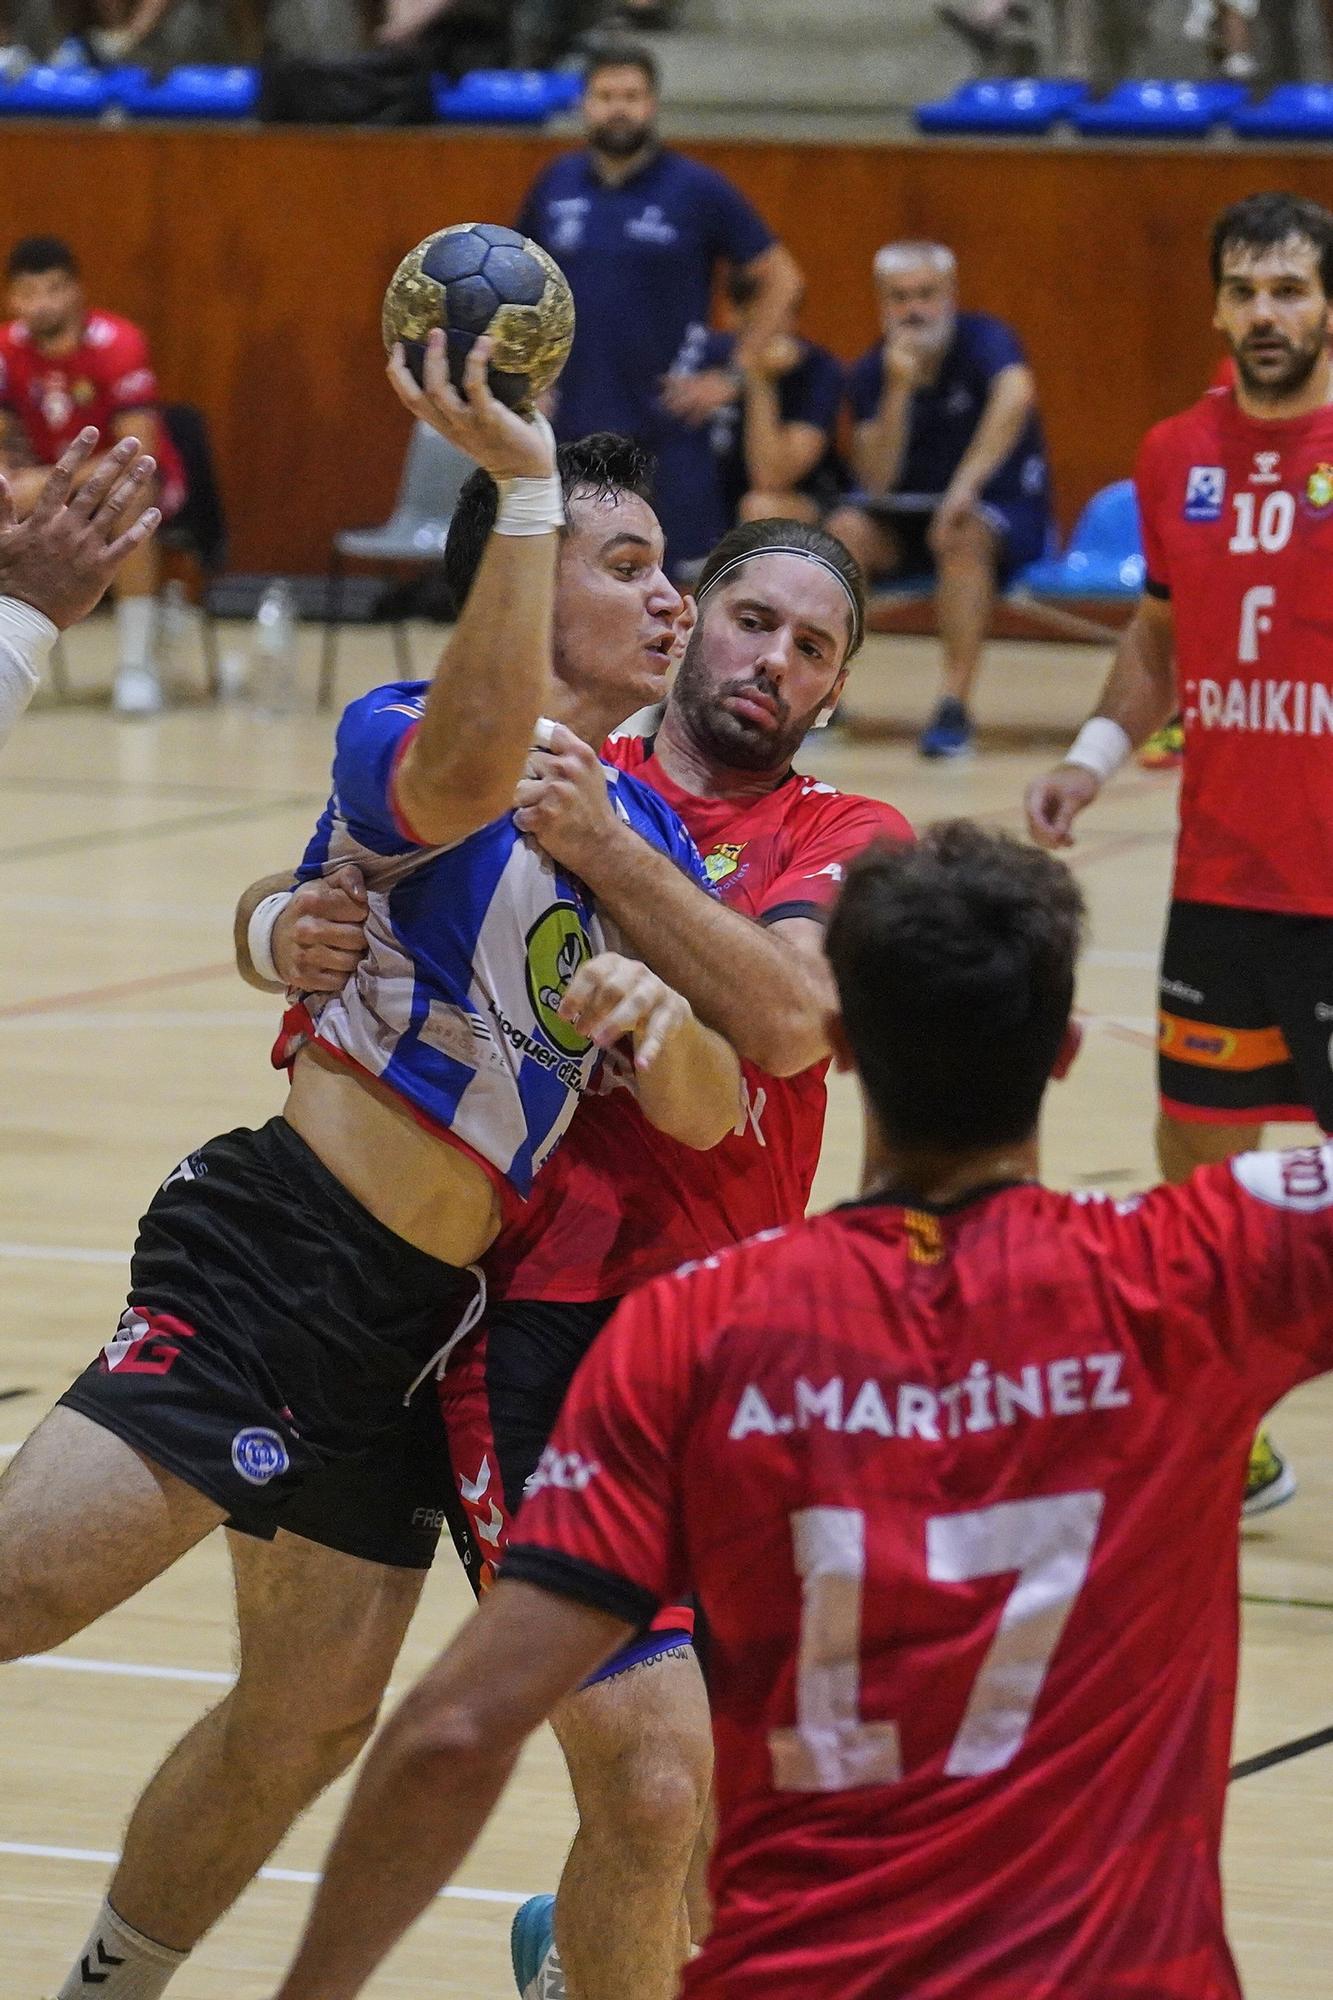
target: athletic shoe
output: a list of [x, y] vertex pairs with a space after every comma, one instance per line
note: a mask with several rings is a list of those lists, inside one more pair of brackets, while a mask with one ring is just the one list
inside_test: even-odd
[[566, 2000], [566, 1985], [553, 1934], [554, 1895], [530, 1897], [516, 1912], [511, 1928], [511, 1959], [516, 1986], [523, 2000]]
[[128, 716], [157, 714], [163, 708], [163, 695], [159, 678], [150, 668], [123, 666], [116, 675], [113, 691], [113, 706], [117, 714]]
[[1183, 761], [1184, 747], [1183, 724], [1177, 716], [1149, 737], [1139, 751], [1138, 760], [1141, 767], [1151, 770], [1162, 770], [1179, 768]]
[[1242, 1512], [1245, 1518], [1252, 1518], [1277, 1508], [1291, 1499], [1297, 1491], [1298, 1482], [1287, 1461], [1274, 1446], [1267, 1430], [1260, 1429], [1256, 1435], [1250, 1453]]
[[928, 759], [958, 758], [970, 754], [974, 746], [972, 722], [963, 704], [954, 698], [946, 697], [939, 702], [917, 743], [919, 754]]

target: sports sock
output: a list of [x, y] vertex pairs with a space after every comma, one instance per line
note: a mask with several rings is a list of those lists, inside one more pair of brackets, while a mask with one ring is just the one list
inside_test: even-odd
[[152, 670], [154, 665], [153, 654], [157, 607], [154, 598], [143, 596], [120, 598], [115, 603], [115, 619], [119, 651], [119, 662], [122, 667]]
[[59, 1992], [56, 2000], [159, 2000], [176, 1971], [184, 1964], [189, 1954], [157, 1943], [128, 1925], [105, 1900], [83, 1950]]

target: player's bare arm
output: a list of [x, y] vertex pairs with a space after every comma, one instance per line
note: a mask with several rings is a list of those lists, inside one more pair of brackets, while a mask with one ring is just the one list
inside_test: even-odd
[[826, 1055], [827, 988], [803, 952], [705, 895], [666, 856], [654, 851], [614, 814], [607, 798], [604, 772], [594, 753], [569, 731], [557, 726], [550, 751], [533, 753], [530, 763], [537, 775], [524, 779], [515, 793], [516, 823], [586, 882], [633, 950], [690, 1002], [695, 1012], [743, 1057], [776, 1076], [793, 1075]]
[[523, 1741], [553, 1708], [631, 1636], [633, 1628], [610, 1615], [522, 1582], [501, 1580], [489, 1591], [476, 1615], [395, 1712], [374, 1742], [330, 1853], [299, 1951], [277, 2000], [350, 2000], [461, 1864], [508, 1780]]
[[[1121, 637], [1099, 704], [1085, 730], [1102, 721], [1123, 733], [1125, 755], [1141, 744], [1168, 720], [1176, 705], [1173, 616], [1170, 601], [1145, 594]], [[1097, 797], [1105, 781], [1106, 764], [1093, 769], [1094, 757], [1086, 764], [1074, 760], [1077, 742], [1067, 759], [1033, 782], [1026, 793], [1025, 804], [1030, 835], [1040, 845], [1053, 848], [1071, 845], [1073, 820]]]
[[[290, 870], [267, 875], [248, 886], [238, 901], [233, 924], [233, 939], [237, 968], [245, 983], [267, 992], [338, 993], [366, 953], [365, 925], [367, 906], [364, 878], [356, 865], [346, 862], [326, 875], [295, 886]], [[267, 934], [267, 950], [277, 976], [262, 973], [255, 960], [251, 926], [260, 907], [279, 895], [286, 898]]]
[[741, 1067], [730, 1045], [696, 1018], [688, 1002], [647, 966], [616, 953], [603, 952], [584, 964], [567, 987], [559, 1012], [600, 1048], [610, 1049], [627, 1036], [633, 1041], [636, 1096], [649, 1122], [669, 1136], [697, 1150], [709, 1150], [734, 1129], [743, 1109]]
[[[403, 816], [423, 844], [455, 843], [507, 810], [550, 685], [552, 594], [557, 537], [554, 520], [544, 532], [492, 534], [477, 577], [432, 682], [420, 728], [414, 733], [397, 772], [396, 793]], [[554, 442], [545, 420], [530, 421], [505, 408], [490, 392], [485, 374], [493, 343], [479, 338], [466, 359], [462, 393], [449, 382], [442, 334], [435, 332], [428, 343], [422, 388], [417, 386], [397, 349], [389, 364], [389, 379], [406, 408], [469, 454], [502, 485], [511, 480], [555, 480]]]
[[1036, 403], [1036, 384], [1030, 368], [1017, 362], [1002, 369], [992, 380], [982, 415], [970, 445], [958, 465], [932, 522], [932, 534], [945, 531], [973, 511], [984, 486], [1014, 450]]

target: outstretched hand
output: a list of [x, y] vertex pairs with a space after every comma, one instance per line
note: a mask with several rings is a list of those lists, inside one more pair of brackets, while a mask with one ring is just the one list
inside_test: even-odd
[[115, 445], [77, 491], [72, 491], [76, 476], [98, 449], [98, 431], [86, 427], [56, 462], [31, 512], [20, 521], [9, 484], [0, 476], [0, 593], [26, 602], [63, 630], [90, 614], [125, 559], [157, 529], [162, 517], [159, 507], [148, 505], [157, 468], [153, 457], [141, 455], [139, 440], [129, 436]]
[[405, 409], [457, 446], [496, 479], [549, 476], [555, 472], [555, 440], [547, 420], [536, 413], [527, 418], [498, 401], [488, 386], [487, 370], [494, 343], [486, 336], [477, 337], [464, 360], [462, 390], [455, 388], [449, 376], [444, 333], [435, 328], [428, 337], [420, 386], [407, 367], [401, 343], [395, 344], [387, 366], [389, 380]]

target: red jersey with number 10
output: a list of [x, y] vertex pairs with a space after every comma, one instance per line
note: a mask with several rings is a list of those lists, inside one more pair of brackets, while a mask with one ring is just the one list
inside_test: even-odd
[[[826, 1061], [783, 1080], [744, 1064], [745, 1114], [735, 1133], [707, 1152], [690, 1149], [650, 1127], [637, 1106], [626, 1061], [612, 1051], [557, 1153], [538, 1178], [519, 1218], [504, 1230], [485, 1261], [495, 1296], [575, 1302], [615, 1298], [641, 1282], [804, 1213], [819, 1156], [826, 1104]], [[795, 916], [821, 917], [835, 896], [847, 862], [877, 838], [911, 839], [911, 826], [894, 808], [874, 799], [843, 794], [815, 778], [793, 773], [775, 789], [751, 800], [705, 799], [683, 791], [662, 771], [649, 739], [625, 738], [608, 742], [603, 756], [652, 786], [682, 819], [725, 903], [764, 924]]]
[[1247, 418], [1230, 389], [1213, 389], [1190, 409], [1151, 430], [1142, 446], [1136, 473], [1150, 593], [1169, 595], [1172, 604], [1185, 746], [1174, 895], [1182, 899], [1292, 914], [1333, 915], [1333, 406], [1287, 422]]
[[932, 1214], [886, 1199], [855, 1204], [647, 1287], [622, 1305], [582, 1365], [525, 1500], [506, 1574], [637, 1622], [689, 1585], [708, 1617], [720, 1828], [713, 1866], [715, 1929], [683, 1980], [686, 2000], [1238, 2000], [1240, 1989], [1224, 1934], [1218, 1864], [1236, 1673], [1238, 1515], [1252, 1430], [1272, 1402], [1333, 1362], [1333, 1145], [1291, 1154], [1254, 1154], [1130, 1201], [1009, 1184]]

